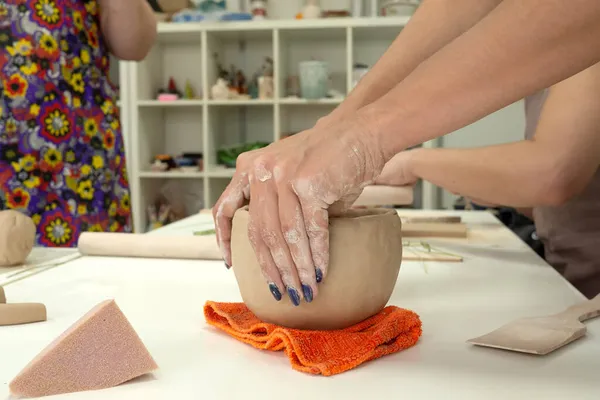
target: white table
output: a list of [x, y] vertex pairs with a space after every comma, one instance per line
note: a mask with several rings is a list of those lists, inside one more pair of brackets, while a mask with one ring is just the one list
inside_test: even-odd
[[[262, 352], [239, 342], [207, 325], [202, 314], [205, 300], [241, 301], [232, 272], [226, 270], [222, 262], [95, 258], [84, 257], [5, 287], [9, 301], [44, 302], [48, 309], [49, 319], [46, 323], [0, 328], [0, 400], [8, 397], [8, 383], [32, 357], [97, 303], [108, 298], [115, 298], [161, 368], [154, 376], [102, 391], [78, 393], [54, 397], [58, 399], [202, 399], [263, 399], [270, 395], [283, 400], [392, 398], [423, 399], [596, 399], [600, 398], [600, 319], [588, 322], [588, 336], [545, 358], [470, 346], [465, 343], [467, 339], [487, 332], [515, 318], [557, 312], [584, 298], [520, 241], [486, 212], [451, 212], [461, 214], [472, 229], [469, 240], [429, 240], [465, 257], [463, 263], [434, 263], [404, 262], [390, 303], [416, 311], [423, 320], [423, 335], [416, 347], [366, 364], [354, 370], [332, 377], [317, 377], [294, 371], [283, 353]], [[199, 215], [175, 224], [153, 234], [187, 234], [210, 225], [210, 215]]]

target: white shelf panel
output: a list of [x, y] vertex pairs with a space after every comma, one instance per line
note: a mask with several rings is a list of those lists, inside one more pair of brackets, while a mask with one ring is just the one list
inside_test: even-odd
[[214, 178], [232, 178], [235, 172], [235, 169], [231, 168], [214, 168], [216, 169], [206, 171], [205, 174], [207, 177]]
[[196, 37], [197, 33], [204, 31], [211, 32], [243, 31], [260, 30], [271, 30], [275, 29], [284, 30], [296, 30], [359, 27], [374, 27], [378, 28], [383, 27], [403, 26], [407, 24], [410, 18], [408, 15], [401, 17], [376, 17], [354, 18], [331, 18], [299, 20], [295, 19], [286, 19], [255, 21], [223, 22], [189, 23], [175, 23], [163, 22], [158, 24], [158, 30], [159, 34], [179, 33], [189, 33]]
[[205, 175], [204, 172], [193, 172], [171, 171], [160, 172], [152, 171], [141, 171], [139, 175], [142, 178], [148, 178], [167, 179], [171, 178], [184, 179], [199, 179], [204, 178]]
[[301, 98], [283, 98], [278, 100], [279, 103], [285, 105], [333, 105], [340, 104], [345, 98], [327, 98], [314, 100]]
[[270, 105], [274, 105], [274, 100], [270, 99], [251, 99], [249, 100], [208, 100], [206, 104], [213, 106], [251, 106]]
[[176, 107], [203, 106], [203, 100], [199, 99], [182, 99], [180, 100], [169, 101], [147, 100], [139, 100], [137, 103], [138, 106], [143, 107]]

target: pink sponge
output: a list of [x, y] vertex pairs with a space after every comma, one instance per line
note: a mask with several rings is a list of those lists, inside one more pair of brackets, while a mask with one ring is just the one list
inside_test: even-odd
[[48, 346], [30, 362], [10, 384], [10, 390], [15, 395], [26, 397], [37, 397], [81, 391], [103, 389], [115, 386], [157, 369], [157, 365], [137, 334], [114, 300], [107, 300], [97, 305]]

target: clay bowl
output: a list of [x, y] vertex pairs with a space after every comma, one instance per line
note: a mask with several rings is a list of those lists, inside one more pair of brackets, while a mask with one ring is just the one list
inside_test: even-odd
[[377, 313], [385, 307], [395, 286], [402, 258], [401, 221], [394, 209], [359, 209], [348, 211], [342, 216], [330, 218], [330, 263], [328, 275], [318, 287], [319, 293], [311, 304], [304, 301], [298, 306], [294, 306], [286, 295], [279, 302], [274, 299], [262, 274], [254, 252], [248, 239], [247, 228], [249, 217], [247, 209], [238, 209], [233, 220], [232, 245], [232, 257], [233, 269], [243, 301], [252, 312], [263, 321], [290, 328], [310, 330], [325, 330], [342, 329], [360, 322]]

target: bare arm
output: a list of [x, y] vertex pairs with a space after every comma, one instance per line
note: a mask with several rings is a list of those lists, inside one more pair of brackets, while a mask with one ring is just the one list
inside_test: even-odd
[[473, 26], [498, 5], [503, 0], [460, 0], [456, 1], [440, 0], [424, 0], [401, 33], [384, 54], [373, 67], [360, 81], [343, 102], [328, 117], [341, 117], [358, 109], [376, 100], [395, 86], [413, 71], [419, 64]]
[[581, 192], [593, 177], [600, 165], [600, 80], [600, 63], [552, 87], [543, 109], [534, 139], [507, 144], [471, 149], [420, 149], [412, 150], [406, 166], [412, 174], [442, 187], [452, 192], [483, 202], [522, 208], [544, 205], [558, 205]]
[[101, 26], [102, 32], [106, 39], [110, 50], [115, 56], [123, 60], [140, 61], [145, 58], [152, 46], [157, 34], [156, 29], [157, 23], [152, 9], [146, 0], [98, 0], [100, 10]]
[[366, 136], [371, 136], [385, 161], [406, 148], [446, 134], [465, 126], [531, 93], [554, 84], [587, 68], [600, 60], [600, 0], [505, 0], [476, 25], [422, 63], [405, 79], [381, 98], [358, 111], [357, 116], [369, 130]]

